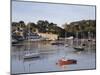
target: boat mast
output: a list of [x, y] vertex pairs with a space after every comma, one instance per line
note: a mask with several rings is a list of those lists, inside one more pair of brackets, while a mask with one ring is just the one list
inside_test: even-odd
[[80, 36], [80, 41], [79, 39], [80, 43], [80, 47], [82, 47], [82, 31], [80, 26], [79, 24]]
[[30, 37], [30, 26], [29, 24], [28, 33], [28, 52], [31, 53], [29, 52], [30, 48], [30, 40], [31, 42]]
[[88, 46], [88, 50], [91, 49], [91, 42], [90, 44], [91, 39], [90, 34], [90, 30], [88, 33], [88, 42], [89, 42]]
[[81, 47], [83, 47], [83, 39], [82, 41], [83, 37], [82, 34], [83, 36], [82, 30], [80, 34], [81, 38], [80, 36], [81, 41], [80, 39]]
[[79, 45], [78, 40], [78, 32], [76, 32], [76, 46], [78, 46]]
[[66, 44], [66, 30], [65, 32], [65, 46]]

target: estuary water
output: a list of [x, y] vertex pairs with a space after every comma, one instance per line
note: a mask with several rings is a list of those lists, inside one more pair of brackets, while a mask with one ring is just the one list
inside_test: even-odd
[[[24, 41], [12, 46], [11, 49], [11, 72], [12, 74], [25, 73], [31, 73], [44, 72], [59, 71], [65, 71], [78, 70], [91, 69], [95, 69], [96, 67], [96, 62], [95, 64], [96, 60], [95, 57], [96, 55], [95, 50], [89, 49], [86, 50], [81, 52], [76, 51], [70, 46], [71, 47], [66, 47], [63, 45], [51, 45], [51, 41], [46, 41], [34, 42], [30, 42]], [[56, 64], [58, 60], [62, 58], [63, 56], [66, 59], [73, 59], [77, 60], [77, 64], [75, 64], [67, 65], [64, 67], [57, 65]], [[25, 52], [28, 52], [26, 51], [31, 51], [35, 52], [36, 51], [40, 53], [40, 58], [25, 59], [23, 58], [25, 54]]]

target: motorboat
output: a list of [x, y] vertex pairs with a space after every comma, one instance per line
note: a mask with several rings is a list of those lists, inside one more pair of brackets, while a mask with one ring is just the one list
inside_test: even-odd
[[59, 62], [56, 63], [56, 65], [60, 65], [60, 66], [73, 64], [77, 64], [77, 60], [73, 59], [63, 59], [65, 60], [61, 59], [57, 61]]

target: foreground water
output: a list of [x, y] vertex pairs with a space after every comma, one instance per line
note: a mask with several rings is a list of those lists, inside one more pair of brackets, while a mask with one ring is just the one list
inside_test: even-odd
[[[66, 47], [62, 45], [57, 46], [53, 45], [50, 44], [50, 41], [43, 41], [41, 42], [26, 42], [18, 43], [17, 45], [13, 46], [12, 45], [11, 56], [11, 72], [12, 74], [23, 73], [30, 73], [43, 72], [58, 71], [62, 71], [67, 70], [65, 71], [72, 70], [76, 70], [91, 69], [95, 69], [95, 63], [96, 65], [95, 60], [96, 60], [95, 57], [95, 50], [88, 49], [84, 51], [80, 52], [75, 51], [72, 47]], [[64, 68], [58, 65], [56, 65], [57, 61], [63, 57], [65, 57], [67, 59], [73, 59], [77, 60], [77, 64], [68, 65], [67, 64]], [[36, 51], [40, 52], [40, 58], [32, 59], [24, 59], [23, 57], [28, 48], [30, 48], [31, 51]]]

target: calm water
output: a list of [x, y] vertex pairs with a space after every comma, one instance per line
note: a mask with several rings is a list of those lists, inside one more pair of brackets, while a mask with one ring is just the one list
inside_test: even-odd
[[[62, 45], [58, 46], [51, 45], [50, 42], [44, 41], [40, 42], [35, 42], [27, 43], [29, 42], [18, 43], [18, 45], [14, 46], [12, 46], [11, 55], [11, 72], [14, 74], [19, 73], [23, 73], [38, 72], [56, 71], [71, 70], [87, 69], [95, 69], [95, 50], [86, 50], [82, 52], [77, 52], [71, 47], [66, 47]], [[56, 65], [57, 61], [63, 57], [65, 57], [67, 59], [73, 59], [77, 60], [77, 64], [67, 65], [66, 64], [65, 68], [62, 67], [58, 65]], [[34, 59], [24, 59], [23, 57], [25, 53], [26, 51], [27, 53], [27, 49], [29, 49], [30, 47], [30, 51], [36, 51], [40, 52], [40, 58]]]

